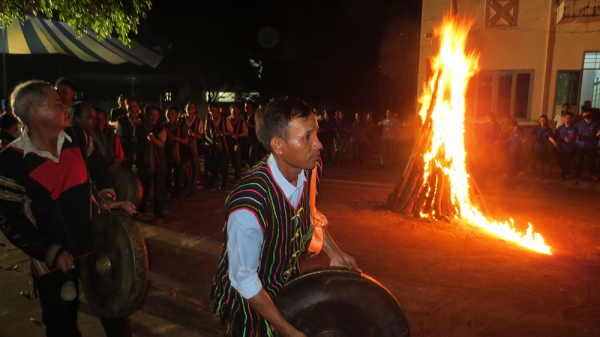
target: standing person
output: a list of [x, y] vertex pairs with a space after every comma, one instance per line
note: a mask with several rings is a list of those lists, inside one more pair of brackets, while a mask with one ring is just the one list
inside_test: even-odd
[[558, 150], [558, 160], [561, 170], [558, 180], [564, 182], [568, 177], [571, 162], [575, 155], [577, 149], [575, 141], [577, 134], [577, 128], [572, 124], [573, 114], [567, 111], [564, 115], [564, 124], [558, 127], [554, 137], [555, 141], [553, 143]]
[[370, 159], [372, 155], [374, 143], [376, 135], [376, 124], [373, 118], [373, 112], [367, 112], [365, 122], [367, 126], [366, 137], [365, 155], [364, 158], [366, 159]]
[[247, 116], [248, 137], [249, 145], [249, 151], [245, 151], [248, 153], [248, 158], [249, 169], [255, 166], [262, 146], [259, 141], [256, 134], [256, 124], [255, 117], [254, 103], [250, 102], [245, 102], [245, 108]]
[[140, 155], [137, 166], [137, 173], [142, 183], [144, 189], [142, 202], [136, 218], [139, 218], [146, 210], [148, 203], [151, 185], [154, 189], [153, 202], [153, 213], [155, 217], [154, 224], [161, 224], [164, 220], [163, 210], [165, 197], [165, 180], [167, 168], [165, 152], [165, 143], [167, 139], [167, 133], [162, 124], [158, 123], [160, 112], [158, 108], [151, 105], [145, 106], [144, 121], [135, 129], [135, 135], [137, 142], [138, 152]]
[[130, 97], [126, 99], [126, 103], [128, 114], [118, 118], [117, 123], [117, 134], [120, 138], [125, 158], [123, 163], [123, 167], [131, 169], [134, 163], [136, 163], [139, 153], [137, 153], [137, 148], [136, 144], [137, 140], [134, 134], [135, 129], [142, 123], [139, 113], [140, 109], [137, 99]]
[[331, 116], [331, 112], [325, 110], [324, 114], [324, 118], [319, 122], [319, 126], [318, 137], [321, 142], [323, 147], [322, 152], [322, 157], [325, 163], [332, 163], [332, 154], [334, 150], [334, 141], [336, 134], [336, 128], [334, 120]]
[[600, 135], [600, 127], [597, 121], [592, 120], [592, 113], [587, 109], [583, 114], [583, 120], [577, 123], [575, 126], [577, 130], [577, 138], [576, 142], [577, 150], [576, 155], [575, 178], [572, 184], [578, 185], [585, 159], [587, 158], [589, 163], [589, 170], [594, 182], [598, 181], [596, 162], [598, 147], [598, 138]]
[[64, 77], [60, 77], [60, 78], [56, 80], [55, 85], [56, 90], [60, 96], [62, 103], [69, 108], [73, 105], [76, 97], [77, 91], [77, 87], [75, 81]]
[[337, 137], [336, 138], [336, 147], [337, 152], [336, 163], [338, 165], [342, 164], [345, 151], [351, 145], [349, 144], [352, 132], [352, 122], [346, 120], [344, 112], [339, 111], [339, 118], [336, 124]]
[[555, 141], [552, 137], [554, 133], [551, 128], [547, 126], [548, 120], [546, 115], [542, 115], [539, 119], [540, 125], [533, 129], [530, 134], [523, 142], [524, 143], [531, 138], [535, 138], [535, 140], [532, 149], [533, 158], [532, 165], [533, 168], [532, 177], [544, 177], [545, 169], [549, 147], [549, 141]]
[[240, 117], [240, 109], [237, 104], [233, 104], [230, 108], [230, 115], [229, 119], [233, 129], [233, 148], [231, 151], [231, 160], [234, 168], [235, 180], [236, 182], [240, 180], [241, 176], [242, 156], [242, 148], [244, 148], [243, 144], [247, 143], [248, 134], [248, 130], [246, 126], [246, 122]]
[[[185, 173], [184, 168], [184, 162], [182, 158], [186, 158], [182, 155], [183, 147], [189, 143], [189, 137], [183, 132], [183, 123], [179, 121], [179, 114], [177, 108], [172, 105], [168, 107], [166, 112], [167, 120], [163, 125], [167, 135], [167, 140], [165, 143], [165, 152], [167, 167], [165, 181], [167, 192], [170, 196], [170, 203], [177, 203], [183, 184], [183, 177]], [[171, 182], [171, 174], [173, 171], [173, 186]]]
[[[225, 206], [224, 247], [216, 269], [211, 293], [212, 309], [219, 316], [228, 321], [228, 336], [283, 336], [306, 337], [303, 333], [295, 329], [282, 315], [273, 303], [285, 283], [299, 274], [298, 265], [307, 242], [311, 216], [309, 199], [312, 174], [320, 175], [319, 153], [322, 147], [317, 137], [318, 126], [315, 116], [304, 102], [291, 98], [279, 98], [268, 104], [264, 112], [257, 115], [257, 133], [261, 142], [271, 154], [263, 160], [238, 183], [228, 198]], [[330, 259], [330, 266], [343, 266], [345, 261], [355, 270], [360, 271], [354, 258], [341, 251], [332, 240], [325, 240], [322, 249]]]
[[209, 115], [206, 120], [205, 127], [205, 133], [208, 146], [207, 160], [211, 171], [211, 178], [209, 185], [214, 184], [219, 174], [221, 178], [219, 189], [225, 189], [228, 171], [230, 151], [233, 145], [231, 141], [231, 136], [233, 136], [233, 128], [229, 119], [221, 115], [219, 106], [216, 102], [209, 104]]
[[566, 104], [563, 104], [561, 109], [560, 114], [557, 114], [554, 119], [554, 130], [556, 131], [558, 128], [559, 127], [564, 124], [564, 116], [568, 111], [569, 113], [569, 104], [565, 103]]
[[115, 167], [119, 167], [124, 160], [124, 153], [119, 136], [117, 136], [113, 128], [108, 125], [105, 111], [102, 108], [96, 107], [97, 121], [95, 132], [98, 138], [103, 144], [104, 150], [105, 148], [104, 156], [109, 165]]
[[509, 152], [507, 174], [506, 172], [505, 176], [513, 176], [520, 173], [520, 162], [521, 150], [523, 142], [523, 131], [518, 125], [517, 120], [513, 118], [509, 122], [511, 129], [507, 139], [504, 139], [501, 143], [509, 142]]
[[18, 119], [11, 114], [4, 114], [0, 119], [0, 145], [3, 150], [10, 143], [15, 140], [15, 135], [18, 131]]
[[380, 166], [383, 167], [387, 163], [395, 163], [398, 157], [398, 151], [397, 151], [400, 126], [401, 122], [397, 118], [393, 117], [392, 111], [388, 109], [386, 112], [386, 118], [377, 124], [378, 126], [383, 127], [382, 140], [381, 138], [380, 161]]
[[[31, 275], [42, 305], [42, 321], [46, 328], [46, 337], [81, 336], [77, 326], [78, 298], [68, 302], [61, 298], [61, 290], [68, 277], [65, 273], [70, 272], [77, 295], [79, 286], [80, 264], [79, 259], [89, 254], [92, 248], [91, 211], [92, 202], [89, 178], [94, 179], [99, 193], [95, 196], [103, 210], [123, 208], [130, 213], [135, 212], [135, 206], [128, 202], [116, 201], [112, 177], [100, 155], [86, 140], [83, 130], [69, 127], [70, 116], [57, 91], [47, 82], [34, 80], [19, 84], [12, 93], [11, 100], [16, 115], [25, 126], [23, 134], [0, 153], [0, 213], [2, 218], [0, 228], [8, 240], [30, 257]], [[108, 337], [131, 336], [128, 318], [115, 319], [100, 319]]]
[[112, 125], [116, 126], [116, 123], [119, 117], [126, 115], [127, 113], [126, 97], [122, 95], [121, 94], [118, 98], [118, 107], [112, 109], [110, 113], [109, 124]]
[[196, 104], [190, 101], [186, 105], [185, 110], [187, 115], [184, 119], [183, 132], [188, 135], [188, 145], [186, 148], [186, 160], [190, 162], [191, 166], [191, 175], [190, 180], [186, 186], [188, 189], [189, 196], [195, 195], [196, 187], [201, 178], [200, 158], [204, 151], [203, 139], [204, 137], [204, 122], [200, 117], [196, 116], [197, 113]]
[[367, 124], [361, 120], [362, 118], [361, 114], [357, 112], [355, 115], [355, 120], [352, 125], [352, 130], [350, 142], [352, 146], [353, 154], [353, 164], [363, 165], [363, 163], [366, 145], [366, 132], [368, 128]]

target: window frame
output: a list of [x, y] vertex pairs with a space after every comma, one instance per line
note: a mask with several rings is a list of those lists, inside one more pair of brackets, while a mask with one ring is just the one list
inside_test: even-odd
[[[475, 84], [474, 100], [472, 106], [474, 110], [472, 116], [476, 120], [485, 118], [490, 112], [499, 117], [498, 106], [498, 91], [500, 74], [507, 73], [512, 74], [510, 105], [510, 109], [509, 113], [510, 117], [520, 120], [530, 120], [531, 118], [533, 101], [533, 93], [535, 85], [535, 69], [504, 69], [500, 70], [496, 69], [487, 70], [488, 69], [479, 71], [470, 81], [476, 80]], [[527, 108], [527, 112], [525, 117], [514, 117], [516, 96], [516, 89], [518, 74], [530, 74]], [[479, 94], [480, 84], [479, 86], [480, 75], [485, 72], [488, 73], [492, 73], [493, 77], [492, 78], [491, 107], [491, 111], [486, 111], [479, 108]]]

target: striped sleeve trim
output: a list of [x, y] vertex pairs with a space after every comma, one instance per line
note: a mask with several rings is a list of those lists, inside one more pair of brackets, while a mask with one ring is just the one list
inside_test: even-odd
[[44, 262], [47, 266], [54, 266], [55, 259], [57, 258], [58, 254], [62, 252], [63, 251], [62, 246], [61, 246], [57, 244], [52, 244], [47, 253]]

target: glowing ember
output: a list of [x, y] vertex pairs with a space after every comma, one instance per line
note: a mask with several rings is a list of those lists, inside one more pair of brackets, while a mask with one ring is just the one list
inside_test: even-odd
[[[430, 103], [434, 104], [434, 109], [431, 115], [433, 126], [432, 137], [429, 148], [425, 150], [424, 159], [425, 163], [423, 183], [425, 187], [430, 174], [440, 169], [445, 173], [445, 179], [450, 179], [451, 193], [451, 205], [460, 217], [501, 237], [542, 253], [551, 255], [550, 247], [545, 244], [541, 234], [534, 233], [530, 223], [525, 235], [516, 231], [513, 225], [513, 220], [502, 223], [488, 221], [472, 202], [469, 183], [469, 176], [466, 170], [464, 142], [463, 138], [465, 113], [465, 93], [468, 81], [478, 70], [478, 56], [473, 53], [465, 55], [465, 46], [468, 33], [473, 23], [468, 19], [446, 16], [436, 32], [440, 39], [440, 53], [431, 59], [433, 74], [426, 85], [421, 101], [422, 107], [420, 114], [424, 122], [426, 118]], [[428, 213], [419, 213], [423, 217], [433, 217], [436, 213], [432, 208]], [[433, 95], [438, 75], [437, 87], [437, 95]], [[427, 190], [427, 197], [433, 191]]]

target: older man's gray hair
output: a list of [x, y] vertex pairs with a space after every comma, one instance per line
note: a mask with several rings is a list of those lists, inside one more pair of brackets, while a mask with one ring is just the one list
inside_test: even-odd
[[31, 81], [23, 82], [16, 86], [11, 95], [11, 104], [14, 114], [21, 120], [23, 124], [28, 125], [29, 123], [29, 110], [34, 106], [41, 106], [45, 97], [44, 88], [49, 88], [53, 90], [52, 84], [41, 80], [29, 80]]

